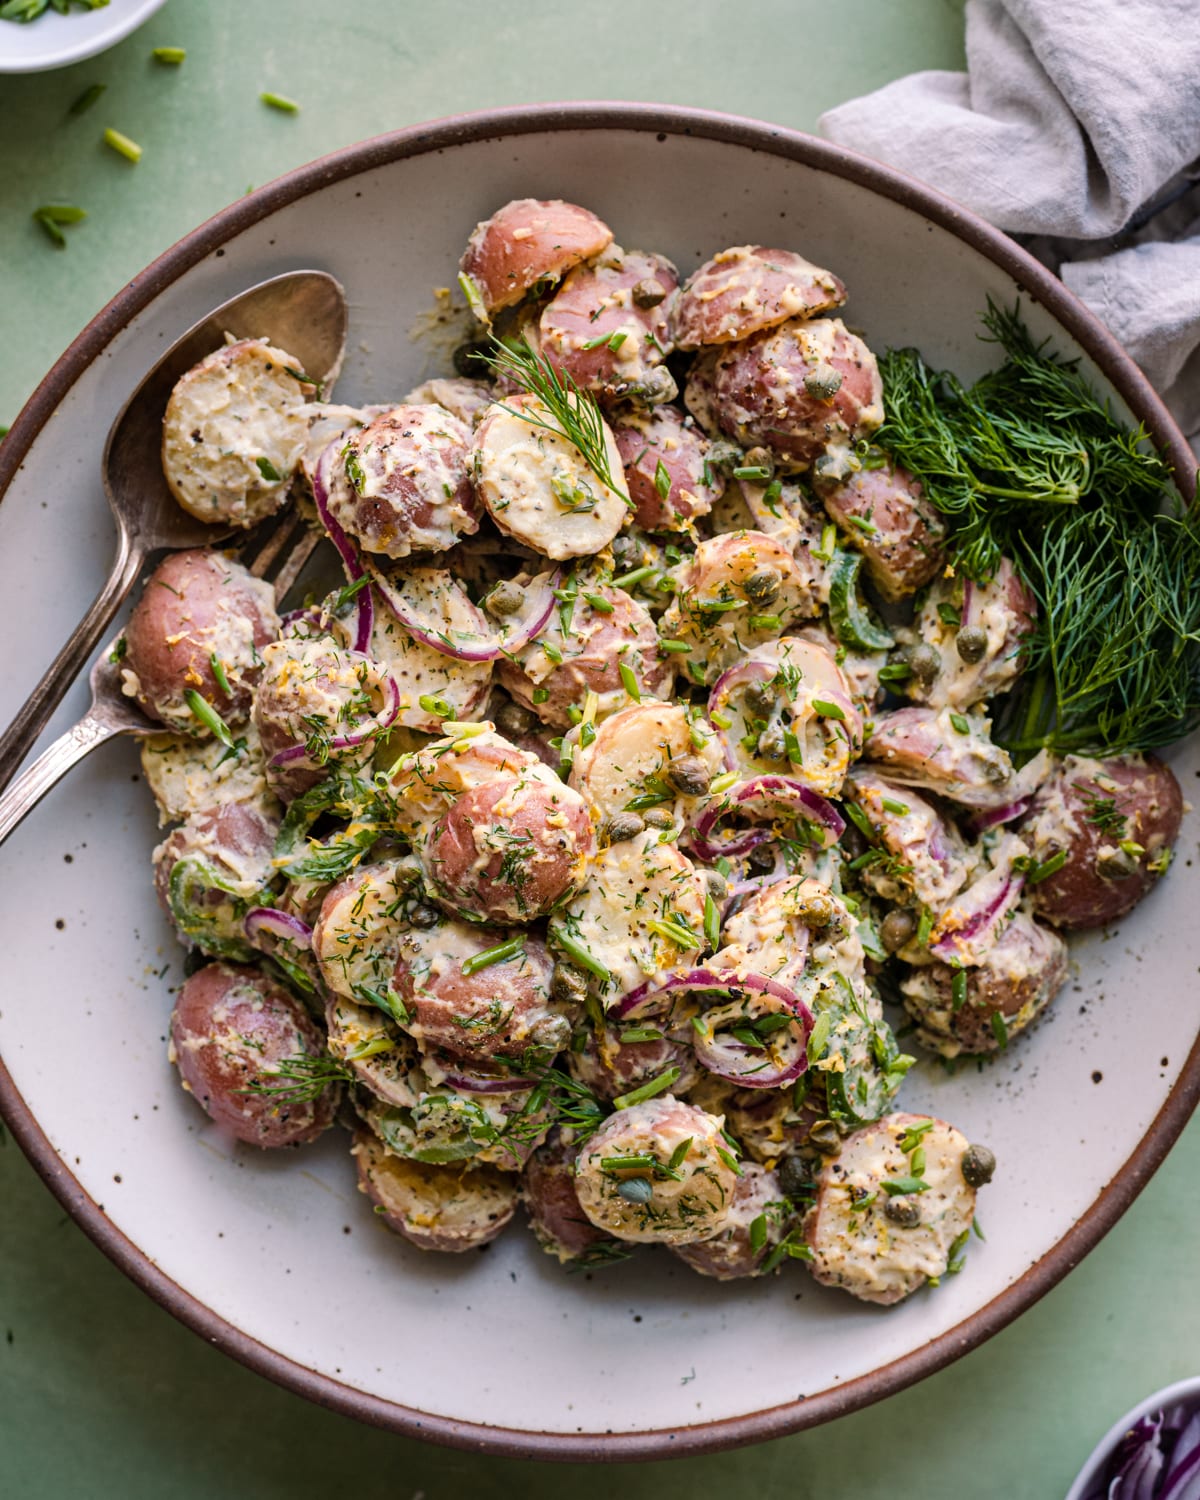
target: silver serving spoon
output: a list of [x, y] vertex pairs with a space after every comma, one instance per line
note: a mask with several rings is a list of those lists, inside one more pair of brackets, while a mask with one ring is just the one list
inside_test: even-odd
[[296, 357], [306, 374], [327, 388], [337, 376], [343, 358], [348, 312], [343, 288], [333, 277], [321, 271], [296, 271], [263, 281], [215, 309], [172, 344], [142, 381], [115, 420], [103, 451], [102, 474], [106, 497], [117, 525], [117, 549], [111, 572], [97, 598], [0, 740], [0, 790], [7, 786], [62, 697], [92, 655], [100, 638], [153, 551], [212, 545], [226, 539], [230, 530], [202, 523], [183, 510], [169, 492], [162, 470], [160, 453], [163, 415], [172, 387], [189, 368], [222, 345], [226, 332], [237, 338], [264, 337]]

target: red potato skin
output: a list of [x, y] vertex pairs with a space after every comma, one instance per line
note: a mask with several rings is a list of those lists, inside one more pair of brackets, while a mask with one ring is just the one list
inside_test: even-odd
[[[707, 514], [726, 489], [724, 475], [705, 466], [710, 444], [701, 431], [674, 406], [659, 405], [640, 418], [629, 416], [612, 429], [621, 455], [628, 492], [635, 506], [634, 525], [651, 532], [687, 532], [695, 520]], [[660, 463], [670, 483], [665, 494], [660, 494], [657, 481]]]
[[[395, 1160], [369, 1130], [358, 1130], [355, 1135], [351, 1153], [356, 1163], [358, 1189], [371, 1201], [385, 1226], [424, 1252], [461, 1253], [484, 1246], [498, 1237], [512, 1220], [517, 1200], [515, 1192], [501, 1199], [486, 1221], [475, 1224], [469, 1232], [454, 1232], [431, 1225], [418, 1226], [396, 1210], [387, 1178], [390, 1164]], [[501, 1174], [488, 1167], [470, 1166], [463, 1177], [488, 1178], [492, 1187], [505, 1183]], [[450, 1173], [454, 1167], [435, 1167], [405, 1160], [401, 1169], [407, 1172]]]
[[[255, 803], [229, 802], [218, 808], [194, 815], [173, 831], [156, 852], [154, 875], [155, 890], [162, 909], [170, 915], [169, 889], [172, 871], [179, 860], [190, 854], [202, 852], [211, 860], [219, 860], [224, 850], [240, 863], [260, 863], [268, 869], [273, 852], [278, 825]], [[227, 898], [219, 892], [213, 892], [214, 905], [219, 905]]]
[[596, 846], [588, 808], [580, 795], [565, 784], [553, 785], [519, 775], [496, 777], [460, 795], [436, 824], [426, 849], [426, 866], [436, 894], [457, 912], [477, 920], [530, 922], [546, 915], [554, 904], [578, 883]]
[[[868, 574], [883, 598], [895, 602], [916, 591], [934, 578], [944, 564], [944, 526], [924, 497], [919, 480], [889, 456], [882, 468], [862, 469], [841, 482], [814, 475], [814, 488], [831, 518], [844, 528], [848, 542], [864, 555]], [[855, 519], [870, 522], [877, 530], [868, 534], [854, 524]]]
[[672, 311], [671, 326], [676, 345], [682, 349], [724, 344], [742, 339], [798, 316], [811, 316], [832, 311], [844, 303], [847, 291], [840, 279], [791, 251], [754, 246], [742, 246], [726, 250], [704, 264], [688, 278]]
[[[473, 1058], [519, 1057], [531, 1044], [560, 1050], [567, 1043], [574, 1017], [569, 1009], [553, 1001], [550, 992], [554, 963], [542, 941], [529, 935], [523, 956], [492, 965], [467, 976], [459, 964], [452, 964], [436, 978], [419, 980], [410, 954], [402, 951], [395, 973], [395, 987], [414, 1018], [413, 1032], [426, 1047], [440, 1047], [452, 1055]], [[514, 933], [481, 927], [471, 933], [480, 953], [507, 940]], [[493, 1030], [491, 1019], [499, 1007], [502, 1024]]]
[[539, 200], [527, 198], [511, 201], [474, 229], [459, 265], [473, 283], [488, 314], [519, 303], [534, 284], [544, 279], [559, 279], [573, 267], [603, 251], [612, 242], [612, 231], [596, 215], [577, 205], [560, 200]]
[[256, 649], [275, 639], [280, 631], [278, 615], [254, 592], [249, 574], [239, 563], [206, 548], [170, 553], [152, 572], [126, 626], [124, 664], [137, 674], [141, 689], [136, 700], [153, 719], [164, 720], [159, 706], [179, 698], [192, 687], [231, 724], [246, 720], [259, 672], [257, 664], [225, 664], [232, 692], [227, 695], [216, 680], [212, 665], [213, 645], [202, 634], [235, 611], [250, 620]]
[[[635, 674], [643, 696], [668, 697], [674, 684], [675, 668], [671, 657], [659, 654], [658, 635], [652, 616], [640, 603], [622, 590], [606, 585], [590, 590], [612, 606], [611, 614], [596, 610], [580, 596], [574, 607], [571, 632], [560, 644], [565, 660], [535, 683], [519, 662], [501, 656], [496, 677], [512, 698], [535, 714], [547, 726], [559, 731], [571, 728], [571, 707], [582, 709], [588, 690], [601, 694], [622, 690], [621, 663], [626, 661]], [[540, 687], [549, 695], [544, 701], [536, 703], [532, 694]]]
[[[613, 246], [596, 264], [573, 269], [541, 314], [537, 338], [543, 356], [559, 370], [570, 375], [580, 387], [608, 397], [639, 394], [646, 373], [660, 365], [671, 350], [667, 311], [679, 281], [674, 266], [662, 256], [635, 251], [626, 253]], [[665, 299], [654, 307], [644, 309], [631, 304], [626, 294], [644, 280], [657, 284]], [[621, 330], [627, 337], [616, 351], [605, 340]], [[642, 330], [636, 351], [629, 347], [635, 336], [628, 331], [631, 322]]]
[[874, 430], [875, 420], [863, 420], [870, 408], [882, 413], [882, 384], [874, 356], [864, 343], [836, 320], [829, 363], [843, 381], [831, 400], [810, 395], [803, 381], [818, 368], [804, 354], [802, 342], [810, 325], [796, 319], [721, 350], [713, 368], [713, 393], [721, 430], [743, 446], [761, 445], [800, 468], [808, 467], [827, 447], [856, 440]]
[[574, 1184], [574, 1165], [578, 1148], [571, 1143], [570, 1133], [555, 1127], [543, 1145], [528, 1158], [522, 1177], [522, 1195], [533, 1232], [542, 1248], [565, 1262], [576, 1259], [599, 1243], [616, 1243], [613, 1237], [595, 1226], [587, 1219], [579, 1203]]
[[[1183, 811], [1183, 797], [1179, 783], [1168, 766], [1153, 755], [1116, 757], [1103, 761], [1103, 778], [1117, 789], [1099, 784], [1089, 775], [1077, 772], [1069, 759], [1055, 774], [1067, 803], [1074, 814], [1079, 831], [1065, 844], [1070, 858], [1063, 868], [1031, 888], [1038, 915], [1064, 929], [1094, 928], [1120, 919], [1142, 900], [1156, 884], [1160, 874], [1150, 866], [1176, 843]], [[1137, 857], [1137, 872], [1121, 880], [1107, 879], [1096, 870], [1096, 858], [1101, 849], [1117, 841], [1088, 819], [1088, 809], [1096, 807], [1094, 799], [1111, 799], [1126, 822], [1122, 837], [1141, 845], [1145, 852]], [[1053, 786], [1042, 787], [1025, 828], [1035, 825]], [[1060, 842], [1054, 840], [1037, 854], [1042, 861], [1051, 856]]]
[[672, 1086], [672, 1092], [683, 1094], [698, 1082], [701, 1070], [686, 1036], [682, 1041], [669, 1034], [659, 1040], [619, 1043], [616, 1033], [610, 1031], [602, 1051], [594, 1032], [589, 1031], [583, 1050], [569, 1053], [568, 1065], [573, 1076], [599, 1098], [611, 1100], [636, 1088], [659, 1076], [672, 1066], [680, 1068], [679, 1076]]
[[782, 1237], [782, 1227], [778, 1221], [767, 1220], [767, 1238], [758, 1250], [750, 1244], [750, 1224], [772, 1204], [779, 1205], [784, 1201], [784, 1195], [776, 1173], [750, 1161], [743, 1161], [734, 1189], [729, 1224], [713, 1238], [695, 1243], [671, 1247], [671, 1252], [697, 1273], [721, 1281], [737, 1280], [759, 1275], [761, 1267]]
[[270, 1149], [314, 1141], [333, 1121], [339, 1090], [328, 1087], [315, 1101], [283, 1102], [269, 1095], [239, 1092], [258, 1083], [273, 1084], [269, 1066], [301, 1054], [317, 1058], [324, 1053], [322, 1038], [297, 999], [254, 968], [215, 962], [194, 973], [180, 989], [171, 1021], [172, 1052], [184, 1085], [213, 1121], [249, 1145]]

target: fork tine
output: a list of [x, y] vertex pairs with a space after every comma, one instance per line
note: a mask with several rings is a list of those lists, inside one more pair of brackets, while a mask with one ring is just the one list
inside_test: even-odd
[[283, 599], [293, 586], [305, 564], [323, 538], [315, 529], [306, 528], [297, 540], [282, 565], [274, 583], [275, 600], [277, 604]]
[[265, 535], [259, 530], [243, 549], [243, 560], [254, 577], [263, 578], [290, 541], [298, 525], [303, 529], [304, 523], [297, 510], [293, 505], [272, 521]]
[[[292, 587], [309, 558], [322, 539], [323, 534], [307, 520], [298, 507], [293, 505], [258, 528], [241, 549], [241, 559], [253, 576], [272, 581], [276, 604], [280, 602]], [[271, 580], [272, 570], [276, 570]]]

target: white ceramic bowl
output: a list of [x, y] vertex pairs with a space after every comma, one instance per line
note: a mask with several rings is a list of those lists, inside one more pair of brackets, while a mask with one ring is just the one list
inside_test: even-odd
[[0, 21], [0, 73], [23, 73], [49, 70], [67, 66], [98, 54], [115, 45], [140, 26], [163, 5], [164, 0], [110, 0], [105, 7], [89, 11], [73, 8], [65, 16], [50, 8], [35, 21], [25, 24]]
[[[1075, 976], [1041, 1025], [981, 1071], [920, 1066], [905, 1088], [905, 1107], [941, 1114], [996, 1150], [1001, 1166], [979, 1209], [988, 1240], [972, 1242], [965, 1273], [888, 1311], [815, 1286], [800, 1267], [770, 1282], [717, 1285], [654, 1253], [593, 1277], [567, 1275], [517, 1228], [480, 1256], [425, 1256], [383, 1231], [356, 1190], [345, 1140], [336, 1134], [302, 1153], [263, 1154], [229, 1144], [182, 1092], [165, 1058], [166, 1023], [182, 957], [152, 897], [147, 860], [158, 831], [131, 745], [101, 750], [43, 803], [3, 849], [0, 882], [0, 1101], [14, 1133], [77, 1220], [136, 1281], [204, 1336], [280, 1382], [373, 1422], [465, 1445], [559, 1457], [660, 1456], [779, 1435], [865, 1404], [943, 1365], [996, 1331], [1066, 1273], [1126, 1208], [1172, 1143], [1200, 1094], [1194, 1006], [1197, 894], [1188, 821], [1177, 870], [1111, 939], [1097, 933], [1074, 943]], [[58, 363], [0, 447], [0, 558], [7, 622], [0, 716], [11, 715], [98, 586], [113, 537], [96, 474], [105, 433], [119, 406], [167, 342], [212, 307], [258, 279], [296, 267], [326, 267], [348, 288], [352, 329], [339, 400], [383, 401], [436, 367], [437, 350], [411, 336], [437, 287], [452, 284], [458, 254], [473, 224], [511, 196], [567, 196], [598, 210], [625, 245], [663, 250], [687, 270], [727, 243], [789, 244], [841, 274], [852, 291], [847, 317], [878, 347], [911, 343], [970, 378], [992, 357], [977, 335], [986, 297], [1023, 298], [1033, 331], [1082, 356], [1090, 377], [1189, 465], [1187, 448], [1135, 367], [1058, 283], [1002, 236], [912, 181], [816, 140], [763, 125], [681, 109], [605, 105], [543, 107], [442, 122], [350, 148], [242, 199], [158, 260], [94, 321]], [[1173, 757], [1188, 785], [1200, 765], [1194, 744]], [[57, 717], [60, 730], [86, 706], [81, 684]]]
[[1194, 1376], [1172, 1384], [1150, 1395], [1115, 1422], [1094, 1449], [1067, 1493], [1065, 1500], [1084, 1500], [1101, 1476], [1110, 1456], [1125, 1433], [1143, 1417], [1171, 1406], [1183, 1403], [1194, 1405], [1200, 1402], [1200, 1376]]

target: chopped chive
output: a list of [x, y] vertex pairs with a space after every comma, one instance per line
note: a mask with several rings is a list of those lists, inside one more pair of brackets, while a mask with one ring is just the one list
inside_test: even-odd
[[719, 910], [711, 894], [707, 894], [705, 899], [704, 920], [704, 927], [705, 937], [709, 948], [714, 951], [719, 947], [721, 924]]
[[76, 224], [87, 217], [86, 211], [76, 205], [60, 204], [48, 204], [40, 207], [33, 212], [32, 216], [41, 226], [58, 248], [64, 248], [67, 242], [60, 226]]
[[103, 140], [109, 147], [135, 165], [140, 159], [143, 153], [143, 148], [123, 133], [111, 128], [106, 128], [103, 133]]
[[1045, 861], [1035, 866], [1029, 873], [1028, 877], [1029, 883], [1035, 885], [1040, 883], [1064, 867], [1069, 860], [1069, 851], [1062, 849]]
[[817, 1019], [808, 1038], [807, 1047], [807, 1055], [810, 1063], [816, 1062], [822, 1055], [828, 1042], [832, 1027], [832, 1012], [826, 1010]]
[[833, 523], [828, 523], [823, 527], [820, 547], [819, 550], [815, 549], [813, 555], [822, 561], [829, 562], [833, 558], [837, 543], [837, 529]]
[[732, 477], [739, 480], [745, 480], [753, 482], [768, 482], [771, 478], [771, 470], [765, 466], [757, 465], [735, 467], [732, 471]]
[[1007, 1046], [1009, 1037], [1008, 1030], [1003, 1014], [999, 1011], [994, 1011], [991, 1016], [990, 1026], [998, 1045], [1003, 1049]]
[[959, 1011], [966, 1001], [968, 988], [967, 981], [967, 975], [965, 969], [959, 968], [953, 974], [951, 983], [952, 1007], [954, 1012]]
[[619, 667], [619, 672], [622, 683], [628, 696], [636, 703], [641, 703], [641, 693], [634, 670], [625, 662], [620, 662]]
[[873, 842], [875, 837], [875, 832], [864, 810], [857, 803], [849, 802], [845, 804], [845, 812], [865, 838]]
[[761, 1251], [766, 1244], [768, 1229], [766, 1216], [765, 1213], [758, 1215], [751, 1223], [749, 1227], [749, 1241], [751, 1249], [755, 1254]]
[[890, 1197], [912, 1195], [928, 1191], [930, 1185], [921, 1178], [914, 1176], [908, 1176], [900, 1178], [885, 1180], [882, 1184], [883, 1191]]
[[646, 924], [647, 928], [655, 934], [666, 938], [685, 950], [698, 949], [702, 946], [701, 938], [680, 921], [670, 919], [650, 918]]
[[654, 574], [658, 571], [653, 565], [647, 565], [613, 579], [613, 586], [626, 588], [640, 582]]
[[272, 108], [287, 113], [298, 113], [300, 108], [299, 104], [289, 98], [270, 91], [260, 93], [260, 101]]
[[949, 717], [952, 725], [956, 732], [962, 735], [968, 735], [971, 731], [971, 727], [969, 721], [964, 715], [957, 713], [951, 713]]
[[615, 1109], [622, 1110], [648, 1100], [669, 1089], [678, 1079], [681, 1069], [677, 1066], [672, 1066], [660, 1075], [626, 1094], [615, 1097], [613, 1101]]
[[742, 1173], [737, 1160], [730, 1151], [722, 1147], [716, 1147], [716, 1153], [721, 1160], [737, 1177], [741, 1177]]
[[563, 661], [563, 652], [552, 642], [548, 641], [544, 641], [540, 643], [544, 653], [553, 665], [560, 665]]
[[761, 630], [776, 631], [782, 628], [782, 617], [776, 614], [756, 614], [748, 617], [748, 627], [752, 630]]
[[575, 939], [560, 925], [554, 925], [549, 930], [549, 936], [553, 944], [558, 947], [578, 965], [606, 984], [611, 978], [610, 971], [594, 957], [586, 947]]
[[455, 709], [444, 699], [435, 695], [424, 694], [419, 696], [418, 701], [419, 707], [427, 713], [437, 717], [441, 722], [454, 721], [456, 717]]
[[584, 593], [582, 598], [596, 611], [605, 615], [611, 615], [614, 611], [615, 605], [601, 595], [594, 593]]
[[899, 661], [893, 663], [889, 663], [879, 670], [878, 677], [881, 682], [905, 682], [913, 675], [913, 668], [906, 662]]
[[519, 936], [474, 955], [461, 964], [461, 972], [467, 976], [472, 975], [481, 970], [524, 954], [525, 948], [525, 936]]
[[708, 1029], [705, 1023], [700, 1016], [695, 1015], [690, 1018], [690, 1023], [697, 1035], [704, 1036], [708, 1035]]
[[160, 46], [152, 49], [152, 55], [155, 60], [166, 65], [178, 66], [186, 60], [186, 49], [180, 47]]
[[209, 729], [219, 742], [232, 749], [234, 743], [233, 736], [221, 717], [213, 707], [194, 689], [185, 690], [184, 698], [193, 716]]
[[923, 1178], [926, 1164], [926, 1154], [923, 1146], [917, 1145], [911, 1154], [910, 1163], [911, 1172], [914, 1177], [919, 1179]]
[[661, 502], [666, 503], [671, 487], [671, 476], [660, 458], [657, 460], [654, 481], [654, 486]]
[[951, 605], [943, 603], [937, 606], [937, 614], [940, 621], [950, 626], [957, 627], [961, 626], [961, 616], [959, 611]]
[[538, 705], [543, 704], [549, 699], [549, 690], [544, 687], [538, 687], [533, 690], [531, 696], [533, 702]]
[[816, 712], [824, 717], [840, 721], [845, 719], [845, 712], [840, 706], [827, 700], [813, 698], [810, 705]]
[[226, 697], [231, 697], [232, 693], [230, 685], [223, 663], [215, 651], [210, 654], [210, 666], [215, 681]]
[[627, 1170], [642, 1170], [651, 1169], [658, 1164], [655, 1158], [648, 1154], [642, 1153], [613, 1156], [601, 1159], [600, 1165], [602, 1170], [606, 1172], [615, 1172]]
[[719, 729], [727, 730], [732, 727], [733, 720], [727, 715], [716, 710], [711, 710], [709, 716], [712, 723]]
[[922, 948], [927, 947], [934, 925], [934, 917], [932, 911], [926, 907], [922, 907], [916, 935], [917, 946]]
[[896, 816], [906, 816], [910, 811], [909, 805], [894, 799], [884, 798], [882, 801], [882, 806], [885, 811]]
[[619, 1033], [619, 1041], [621, 1045], [627, 1045], [645, 1042], [662, 1040], [662, 1033], [658, 1028], [650, 1026], [627, 1028]]
[[873, 535], [877, 533], [878, 528], [874, 523], [865, 518], [851, 515], [847, 517], [849, 523], [866, 535]]
[[694, 1137], [688, 1137], [676, 1146], [668, 1162], [668, 1169], [677, 1170], [683, 1163], [694, 1140]]
[[95, 104], [106, 90], [106, 85], [102, 83], [94, 83], [78, 96], [69, 108], [68, 114], [72, 116], [78, 116], [83, 114]]
[[984, 1233], [977, 1217], [972, 1220], [972, 1229], [974, 1233], [981, 1241], [985, 1241], [986, 1237]]
[[726, 600], [702, 600], [696, 601], [696, 608], [706, 614], [717, 614], [745, 608], [746, 602], [733, 599]]
[[270, 483], [280, 483], [283, 477], [268, 458], [259, 456], [254, 461], [262, 478]]
[[659, 639], [659, 652], [679, 654], [688, 654], [693, 650], [692, 646], [683, 641], [675, 639]]
[[584, 721], [581, 727], [580, 736], [580, 744], [582, 748], [587, 748], [595, 741], [597, 732], [593, 721]]

